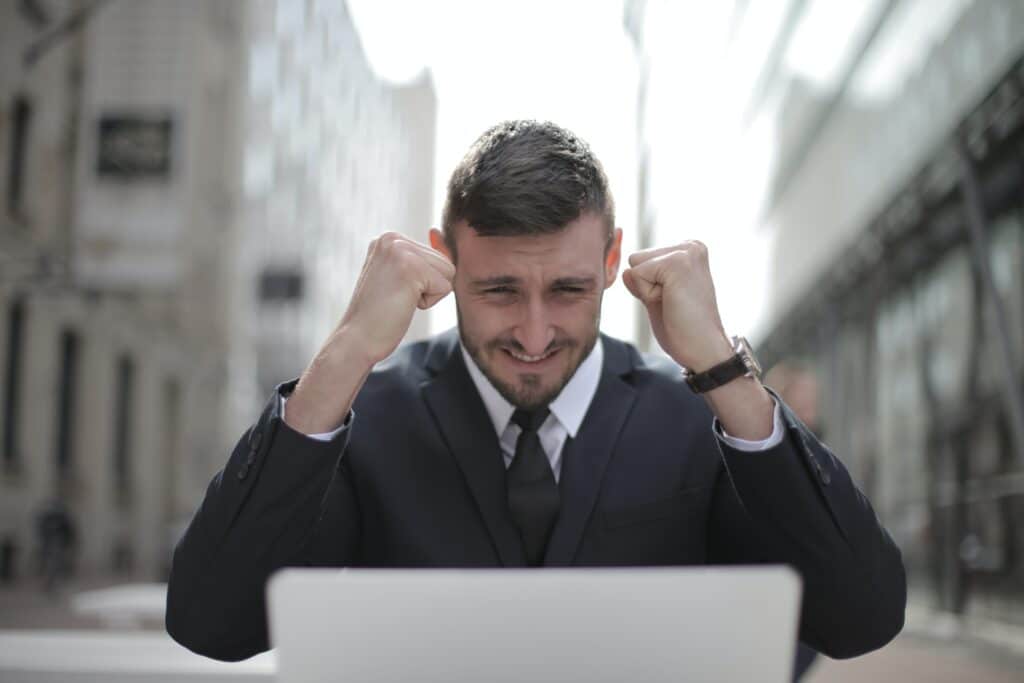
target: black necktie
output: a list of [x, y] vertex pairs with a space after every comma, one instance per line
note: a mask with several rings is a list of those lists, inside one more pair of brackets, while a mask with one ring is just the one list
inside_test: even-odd
[[528, 564], [535, 567], [542, 564], [547, 541], [559, 511], [560, 501], [559, 491], [548, 460], [543, 450], [538, 434], [538, 430], [550, 412], [545, 408], [534, 412], [516, 410], [511, 420], [522, 429], [516, 443], [515, 454], [507, 473], [507, 488], [509, 509], [513, 520], [520, 531]]

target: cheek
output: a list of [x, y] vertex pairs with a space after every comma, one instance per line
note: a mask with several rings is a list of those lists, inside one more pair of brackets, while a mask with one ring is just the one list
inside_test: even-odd
[[554, 308], [554, 316], [566, 330], [581, 331], [590, 331], [594, 326], [600, 306], [600, 298], [596, 298], [575, 302], [569, 305]]
[[463, 326], [467, 331], [471, 331], [476, 338], [484, 339], [493, 336], [508, 326], [508, 315], [498, 308], [479, 301], [471, 297], [467, 296], [456, 300]]

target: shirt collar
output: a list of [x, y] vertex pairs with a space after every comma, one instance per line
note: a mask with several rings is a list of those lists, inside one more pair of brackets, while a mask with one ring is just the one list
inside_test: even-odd
[[[570, 437], [575, 437], [579, 429], [597, 389], [603, 363], [603, 343], [599, 336], [592, 350], [576, 370], [572, 377], [549, 406], [551, 412], [566, 430]], [[497, 390], [485, 376], [467, 351], [460, 338], [460, 348], [468, 371], [482, 399], [499, 438], [508, 426], [515, 409]]]

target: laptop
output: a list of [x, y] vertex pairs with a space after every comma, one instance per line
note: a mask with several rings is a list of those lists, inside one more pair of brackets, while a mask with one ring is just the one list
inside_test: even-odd
[[800, 578], [793, 570], [782, 566], [631, 569], [455, 570], [284, 569], [267, 583], [271, 642], [277, 650], [279, 680], [285, 683], [333, 681], [405, 683], [424, 681], [453, 683], [571, 681], [598, 683], [691, 681], [784, 683], [791, 680], [801, 593]]

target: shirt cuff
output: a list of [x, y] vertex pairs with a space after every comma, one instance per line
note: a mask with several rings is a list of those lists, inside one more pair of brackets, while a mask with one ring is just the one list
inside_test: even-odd
[[714, 422], [716, 435], [727, 445], [739, 451], [748, 452], [758, 452], [768, 450], [780, 444], [784, 436], [784, 430], [782, 422], [781, 411], [778, 401], [772, 397], [774, 403], [773, 416], [773, 431], [766, 439], [753, 441], [729, 436], [716, 418]]
[[[333, 440], [345, 427], [348, 423], [348, 416], [346, 420], [337, 428], [329, 432], [310, 434], [306, 434], [307, 437], [319, 441], [327, 442]], [[281, 420], [284, 421], [286, 405], [288, 397], [279, 394], [280, 402], [281, 400], [280, 411]]]

